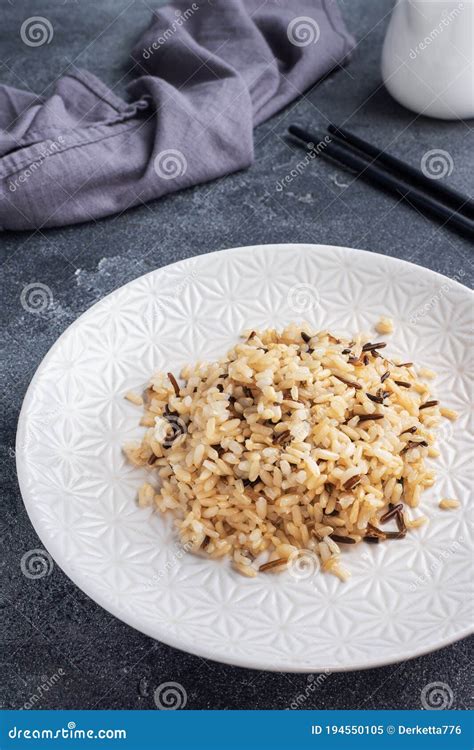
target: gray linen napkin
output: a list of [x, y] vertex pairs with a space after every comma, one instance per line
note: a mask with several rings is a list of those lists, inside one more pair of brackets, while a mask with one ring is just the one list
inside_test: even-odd
[[107, 216], [183, 188], [202, 183], [249, 166], [253, 159], [253, 128], [282, 108], [347, 57], [354, 44], [340, 17], [336, 0], [226, 0], [179, 0], [154, 12], [151, 24], [132, 52], [137, 76], [128, 89], [132, 103], [128, 104], [87, 71], [74, 70], [58, 81], [52, 95], [46, 99], [0, 84], [0, 227], [4, 229], [28, 229], [66, 225]]

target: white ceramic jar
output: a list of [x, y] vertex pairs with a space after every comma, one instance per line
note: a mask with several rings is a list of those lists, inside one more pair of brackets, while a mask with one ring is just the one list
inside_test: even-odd
[[431, 117], [446, 119], [465, 119], [474, 117], [474, 0], [397, 0], [387, 31], [382, 54], [382, 75], [386, 87], [393, 97], [403, 105], [416, 112]]

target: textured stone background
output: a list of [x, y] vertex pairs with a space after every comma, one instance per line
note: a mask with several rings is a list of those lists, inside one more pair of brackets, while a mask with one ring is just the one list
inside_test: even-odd
[[[32, 233], [5, 234], [1, 238], [3, 283], [2, 338], [4, 350], [1, 398], [6, 427], [2, 445], [2, 595], [1, 704], [18, 709], [38, 693], [38, 685], [62, 669], [61, 679], [34, 705], [41, 708], [154, 708], [153, 689], [163, 681], [177, 681], [186, 688], [189, 708], [286, 708], [301, 693], [309, 693], [303, 708], [419, 708], [422, 686], [437, 680], [449, 684], [454, 694], [453, 708], [469, 706], [470, 641], [463, 641], [435, 653], [401, 664], [362, 672], [329, 675], [310, 691], [306, 675], [260, 673], [205, 661], [157, 643], [121, 623], [92, 602], [55, 567], [51, 576], [36, 581], [26, 579], [19, 570], [22, 553], [41, 545], [25, 514], [15, 478], [14, 445], [17, 416], [29, 381], [39, 362], [62, 331], [93, 303], [126, 282], [168, 262], [213, 250], [248, 244], [297, 241], [354, 246], [410, 260], [472, 285], [473, 267], [470, 244], [330, 164], [318, 159], [281, 193], [275, 186], [304, 156], [285, 141], [286, 126], [295, 121], [322, 130], [328, 122], [345, 123], [359, 134], [417, 165], [426, 151], [440, 148], [450, 153], [455, 167], [447, 182], [465, 193], [472, 189], [474, 156], [472, 123], [445, 123], [417, 117], [394, 103], [381, 85], [379, 69], [381, 46], [391, 6], [390, 0], [344, 0], [343, 13], [359, 44], [348, 68], [334, 74], [255, 132], [256, 160], [251, 169], [96, 223]], [[0, 31], [0, 80], [14, 86], [43, 93], [71, 63], [88, 69], [123, 94], [129, 69], [127, 53], [150, 19], [149, 4], [124, 0], [9, 1], [3, 3]], [[45, 15], [54, 25], [54, 38], [50, 45], [30, 49], [20, 42], [19, 29], [24, 19], [34, 15]], [[42, 316], [25, 312], [19, 301], [22, 288], [33, 281], [49, 285], [54, 303]]]

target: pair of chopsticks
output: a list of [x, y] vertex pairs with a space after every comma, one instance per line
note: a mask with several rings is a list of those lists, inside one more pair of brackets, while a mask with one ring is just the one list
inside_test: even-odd
[[346, 130], [330, 124], [327, 129], [333, 138], [327, 136], [323, 139], [295, 125], [289, 126], [289, 133], [316, 155], [328, 158], [356, 172], [357, 177], [362, 178], [369, 183], [383, 188], [425, 215], [434, 216], [448, 227], [471, 239], [474, 239], [474, 201], [452, 189], [429, 178], [421, 171], [367, 142]]

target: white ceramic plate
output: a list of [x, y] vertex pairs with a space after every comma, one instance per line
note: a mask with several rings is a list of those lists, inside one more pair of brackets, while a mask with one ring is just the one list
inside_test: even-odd
[[[471, 485], [472, 446], [469, 420], [472, 364], [469, 353], [472, 295], [467, 288], [421, 267], [372, 253], [345, 248], [303, 245], [263, 246], [229, 250], [193, 258], [155, 271], [124, 286], [91, 308], [60, 337], [40, 366], [30, 386], [20, 416], [17, 440], [17, 461], [20, 486], [29, 516], [46, 549], [71, 579], [95, 601], [128, 624], [165, 643], [208, 658], [259, 669], [294, 671], [352, 670], [399, 661], [436, 649], [468, 634], [471, 628], [470, 600], [472, 548], [468, 512]], [[460, 411], [459, 421], [445, 424], [436, 486], [424, 495], [421, 510], [430, 517], [430, 524], [398, 541], [377, 546], [361, 545], [344, 553], [353, 578], [345, 584], [327, 573], [299, 582], [286, 573], [246, 579], [231, 570], [227, 562], [209, 561], [180, 553], [169, 521], [136, 506], [135, 496], [142, 477], [124, 461], [120, 445], [143, 432], [137, 426], [141, 411], [122, 398], [127, 389], [142, 387], [156, 368], [177, 372], [185, 362], [219, 356], [233, 344], [243, 328], [281, 326], [294, 320], [342, 332], [370, 331], [382, 312], [392, 316], [396, 328], [387, 351], [433, 368], [439, 373], [435, 388], [443, 403]], [[463, 506], [458, 511], [440, 511], [437, 504], [441, 497], [457, 497]]]

